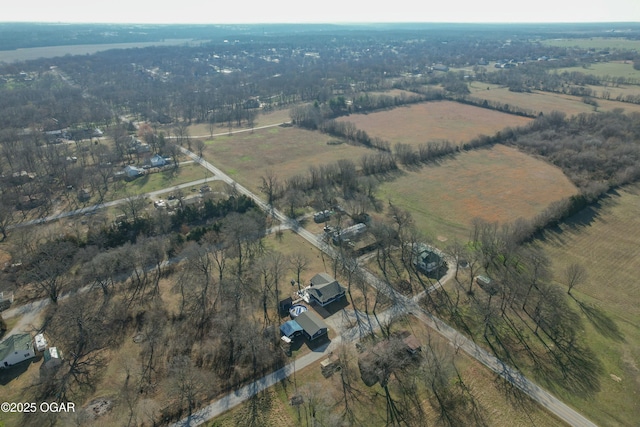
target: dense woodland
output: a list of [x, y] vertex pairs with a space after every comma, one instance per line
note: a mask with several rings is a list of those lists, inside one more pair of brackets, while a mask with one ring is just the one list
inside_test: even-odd
[[[555, 48], [539, 43], [539, 38], [564, 34], [555, 26], [540, 33], [526, 26], [518, 35], [508, 28], [420, 28], [410, 26], [367, 31], [314, 28], [292, 37], [279, 27], [260, 31], [253, 28], [195, 28], [186, 33], [164, 27], [134, 40], [121, 36], [107, 42], [183, 37], [203, 40], [197, 45], [114, 50], [83, 56], [69, 56], [0, 65], [0, 165], [1, 185], [0, 232], [13, 260], [21, 263], [3, 274], [0, 289], [20, 292], [23, 300], [45, 297], [51, 301], [41, 328], [66, 351], [65, 364], [33, 387], [38, 400], [84, 400], [92, 395], [107, 370], [112, 351], [125, 345], [124, 337], [135, 336], [140, 347], [136, 359], [121, 361], [127, 374], [120, 392], [130, 425], [163, 423], [189, 414], [221, 392], [232, 390], [287, 362], [278, 344], [279, 301], [283, 284], [308, 269], [304, 256], [286, 256], [264, 245], [269, 216], [250, 199], [229, 189], [229, 196], [194, 206], [180, 205], [173, 216], [145, 211], [142, 197], [130, 195], [120, 209], [124, 218], [115, 222], [97, 215], [88, 231], [41, 231], [33, 227], [15, 228], [22, 221], [48, 216], [60, 197], [74, 207], [80, 206], [68, 189], [90, 188], [102, 198], [119, 183], [111, 178], [116, 168], [136, 161], [130, 138], [140, 138], [156, 152], [172, 158], [177, 169], [180, 146], [198, 149], [185, 128], [192, 123], [251, 128], [260, 112], [289, 108], [292, 125], [323, 132], [340, 142], [370, 148], [362, 158], [309, 167], [307, 173], [283, 179], [271, 171], [262, 177], [261, 189], [267, 202], [295, 218], [306, 205], [322, 211], [342, 204], [345, 209], [337, 224], [364, 221], [369, 213], [387, 211], [386, 220], [370, 224], [373, 257], [385, 285], [425, 290], [434, 282], [412, 263], [411, 247], [424, 239], [407, 212], [376, 198], [376, 187], [402, 170], [414, 168], [495, 144], [508, 144], [559, 166], [579, 189], [579, 195], [556, 203], [532, 220], [515, 219], [510, 225], [474, 221], [469, 242], [448, 245], [445, 252], [455, 260], [457, 290], [428, 293], [422, 304], [473, 337], [483, 339], [497, 356], [516, 367], [523, 359], [549, 375], [559, 375], [568, 388], [588, 397], [597, 392], [601, 363], [580, 341], [578, 315], [567, 308], [566, 294], [551, 284], [550, 261], [529, 244], [538, 234], [615, 189], [640, 179], [640, 116], [619, 111], [566, 116], [558, 112], [539, 116], [515, 107], [478, 102], [467, 94], [470, 79], [519, 91], [543, 90], [595, 98], [588, 85], [639, 84], [629, 79], [600, 79], [581, 73], [557, 73], [557, 68], [610, 60], [640, 61], [637, 52]], [[425, 425], [418, 390], [425, 389], [442, 425], [459, 425], [464, 419], [486, 424], [456, 367], [450, 364], [447, 350], [430, 347], [419, 360], [407, 361], [389, 324], [380, 324], [385, 354], [367, 362], [377, 367], [387, 404], [387, 425]], [[412, 146], [374, 137], [337, 117], [444, 99], [474, 104], [514, 114], [537, 116], [529, 125], [477, 138], [458, 146], [448, 141], [428, 141]], [[388, 295], [368, 287], [355, 253], [339, 246], [329, 262], [334, 274], [344, 278], [351, 306], [368, 314], [390, 303]], [[318, 402], [318, 417], [355, 425], [367, 425], [350, 409], [361, 397], [352, 383], [358, 374], [344, 361], [342, 413], [331, 419], [330, 402]], [[143, 416], [134, 409], [143, 398], [173, 396], [163, 408]], [[65, 45], [85, 36], [86, 43], [100, 39], [93, 28], [80, 28], [74, 36], [55, 38]], [[584, 279], [583, 266], [575, 265], [563, 277], [570, 291]], [[473, 278], [480, 272], [490, 275], [495, 281], [481, 292]], [[65, 130], [73, 144], [52, 143], [50, 132]], [[433, 71], [436, 65], [473, 68], [474, 73]], [[520, 63], [512, 69], [478, 68], [478, 63]], [[44, 28], [24, 46], [39, 46], [52, 28]], [[108, 144], [91, 134], [99, 126], [114, 143]], [[458, 274], [458, 260], [467, 263], [470, 272]], [[585, 34], [601, 34], [598, 26], [582, 28]], [[363, 331], [372, 320], [356, 319]], [[637, 95], [617, 99], [638, 104]], [[390, 89], [402, 89], [401, 94], [383, 94]], [[260, 425], [258, 410], [250, 423]], [[44, 420], [26, 417], [33, 426]], [[135, 128], [137, 119], [150, 125]], [[640, 37], [637, 27], [629, 36]]]

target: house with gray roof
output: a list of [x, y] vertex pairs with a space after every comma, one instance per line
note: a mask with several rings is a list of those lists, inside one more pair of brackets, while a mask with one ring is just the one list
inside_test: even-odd
[[304, 335], [310, 340], [314, 340], [322, 336], [327, 334], [328, 328], [326, 324], [315, 312], [309, 311], [305, 311], [295, 318], [292, 322], [296, 322], [302, 329]]
[[0, 343], [0, 368], [7, 368], [18, 363], [35, 357], [35, 352], [31, 336], [30, 334], [16, 334], [10, 336]]
[[339, 284], [336, 279], [326, 273], [318, 273], [310, 280], [310, 287], [306, 289], [307, 292], [313, 301], [321, 306], [325, 306], [344, 297], [347, 290]]

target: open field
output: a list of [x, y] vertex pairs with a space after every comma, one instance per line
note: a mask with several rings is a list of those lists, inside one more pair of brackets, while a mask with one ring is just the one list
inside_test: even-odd
[[[618, 61], [614, 62], [606, 62], [590, 64], [588, 67], [577, 67], [561, 68], [557, 69], [557, 73], [568, 72], [580, 72], [586, 74], [595, 75], [601, 77], [609, 76], [615, 78], [622, 77], [628, 79], [634, 79], [640, 81], [640, 70], [634, 70], [632, 61]], [[639, 40], [636, 44], [640, 45], [640, 41]]]
[[234, 135], [217, 137], [212, 140], [207, 141], [207, 146], [204, 152], [204, 157], [213, 163], [234, 179], [255, 193], [260, 193], [261, 177], [269, 170], [274, 171], [281, 182], [294, 175], [307, 172], [309, 166], [332, 163], [340, 159], [356, 159], [371, 151], [366, 148], [344, 144], [336, 145], [328, 145], [329, 141], [335, 140], [335, 138], [318, 132], [314, 132], [292, 127], [274, 127]]
[[[473, 82], [469, 85], [471, 92], [471, 97], [516, 106], [525, 110], [529, 110], [535, 114], [543, 113], [547, 114], [554, 110], [563, 112], [570, 116], [582, 113], [590, 113], [594, 112], [594, 107], [583, 102], [582, 97], [547, 92], [533, 91], [529, 93], [523, 92], [510, 92], [508, 88], [495, 85], [490, 85], [480, 82]], [[621, 108], [628, 112], [640, 112], [640, 106], [633, 104], [607, 100], [597, 99], [599, 106], [597, 111], [610, 111], [616, 108]], [[591, 87], [599, 93], [609, 88], [598, 87]], [[615, 98], [611, 89], [612, 98]]]
[[640, 244], [640, 186], [636, 185], [622, 190], [601, 202], [598, 208], [588, 208], [557, 229], [546, 233], [539, 244], [553, 261], [554, 274], [557, 281], [562, 283], [562, 271], [571, 263], [580, 263], [588, 270], [587, 282], [573, 289], [572, 309], [581, 314], [588, 345], [599, 357], [604, 366], [600, 390], [593, 400], [586, 402], [567, 396], [562, 397], [600, 425], [635, 425], [640, 417], [640, 407], [637, 402], [640, 391], [640, 287], [636, 278], [640, 263], [638, 248]]
[[623, 38], [593, 37], [589, 38], [554, 39], [542, 40], [541, 43], [552, 46], [569, 48], [574, 47], [582, 49], [591, 49], [606, 50], [615, 49], [640, 51], [640, 41]]
[[353, 122], [357, 128], [365, 131], [371, 136], [376, 136], [389, 141], [392, 145], [397, 142], [406, 143], [416, 145], [430, 141], [446, 139], [456, 144], [468, 141], [481, 134], [492, 135], [506, 127], [524, 126], [530, 119], [502, 113], [495, 111], [449, 101], [440, 101], [415, 104], [386, 111], [343, 117], [337, 120]]
[[[256, 117], [254, 127], [282, 124], [291, 120], [290, 117], [289, 109], [279, 109], [268, 112], [262, 112]], [[191, 137], [202, 138], [209, 138], [212, 132], [208, 123], [196, 123], [188, 126], [188, 132]], [[213, 132], [214, 135], [228, 133], [229, 129], [225, 123], [216, 123]], [[242, 127], [238, 128], [234, 126], [231, 131], [234, 131], [245, 129], [251, 129], [243, 123]], [[170, 125], [167, 129], [172, 129]], [[165, 132], [167, 128], [165, 127]]]
[[[616, 99], [616, 97], [621, 96], [623, 97], [627, 95], [640, 96], [640, 86], [636, 85], [629, 85], [601, 86], [587, 85], [585, 86], [593, 90], [594, 96], [598, 97], [602, 97], [604, 92], [608, 92], [610, 99]], [[627, 104], [620, 104], [622, 109]]]
[[480, 82], [472, 82], [469, 86], [471, 93], [471, 97], [489, 101], [497, 102], [514, 106], [530, 111], [537, 115], [541, 112], [547, 114], [554, 110], [564, 112], [569, 116], [581, 113], [586, 113], [593, 112], [593, 106], [584, 103], [580, 98], [571, 96], [534, 91], [530, 93], [520, 92], [512, 92], [507, 88], [494, 85], [490, 85]]
[[444, 160], [438, 164], [425, 166], [414, 172], [408, 172], [403, 176], [382, 184], [377, 195], [381, 200], [389, 200], [410, 211], [419, 230], [431, 237], [441, 236], [448, 239], [457, 238], [466, 241], [471, 220], [477, 216], [489, 221], [510, 222], [520, 217], [531, 218], [547, 207], [550, 203], [576, 193], [575, 187], [564, 175], [561, 170], [509, 147], [497, 145], [489, 149], [482, 149], [465, 152], [453, 158]]
[[189, 44], [191, 39], [171, 39], [163, 41], [149, 42], [123, 43], [103, 44], [53, 46], [18, 49], [14, 50], [0, 51], [0, 63], [4, 62], [8, 63], [31, 60], [42, 58], [51, 58], [68, 55], [86, 55], [108, 50], [115, 49], [141, 48], [152, 46], [164, 46]]
[[[414, 334], [423, 347], [430, 341], [434, 349], [440, 354], [447, 355], [443, 358], [445, 366], [454, 361], [464, 383], [468, 386], [478, 408], [478, 412], [487, 425], [499, 427], [516, 426], [560, 426], [564, 424], [526, 398], [519, 400], [508, 397], [497, 387], [501, 382], [493, 374], [461, 352], [455, 353], [454, 349], [437, 334], [412, 318], [393, 326], [394, 331], [406, 330]], [[261, 394], [259, 398], [235, 408], [206, 424], [210, 427], [234, 427], [238, 425], [248, 425], [252, 408], [260, 418], [259, 425], [271, 427], [306, 425], [304, 403], [298, 410], [290, 404], [290, 400], [295, 394], [309, 395], [328, 406], [318, 405], [318, 417], [322, 417], [326, 420], [332, 414], [343, 414], [344, 404], [341, 400], [342, 392], [342, 384], [339, 373], [334, 373], [330, 378], [323, 378], [318, 362], [297, 372], [295, 379], [291, 377]], [[358, 354], [352, 344], [347, 344], [346, 349], [349, 368], [355, 374], [350, 384], [360, 398], [351, 408], [357, 421], [354, 425], [385, 426], [386, 408], [383, 389], [378, 384], [368, 388], [361, 380], [357, 365]], [[425, 411], [426, 425], [445, 425], [438, 422], [439, 413], [429, 405], [432, 400], [422, 384], [418, 389], [419, 397]], [[390, 382], [392, 394], [397, 387], [393, 378]]]

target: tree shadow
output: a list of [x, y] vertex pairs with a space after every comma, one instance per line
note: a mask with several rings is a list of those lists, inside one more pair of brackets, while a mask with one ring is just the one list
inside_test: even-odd
[[620, 342], [624, 341], [624, 337], [617, 325], [606, 313], [594, 304], [588, 304], [580, 301], [572, 295], [571, 296], [579, 306], [582, 312], [597, 331], [603, 336], [614, 340]]

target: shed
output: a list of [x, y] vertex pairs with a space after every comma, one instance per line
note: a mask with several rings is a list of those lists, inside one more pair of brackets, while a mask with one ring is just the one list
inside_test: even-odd
[[304, 335], [310, 340], [314, 340], [322, 336], [327, 334], [328, 328], [325, 322], [315, 313], [311, 311], [305, 311], [295, 318], [295, 322], [299, 324], [302, 327]]
[[62, 361], [62, 354], [58, 351], [57, 347], [50, 347], [46, 349], [43, 355], [44, 363], [43, 361], [43, 366], [47, 368], [52, 368], [56, 367], [60, 365]]
[[10, 336], [0, 343], [0, 368], [7, 368], [18, 363], [35, 357], [35, 353], [31, 336], [30, 334], [16, 334]]
[[35, 347], [38, 352], [42, 352], [46, 349], [48, 344], [47, 341], [42, 333], [38, 334], [34, 337], [34, 339]]

